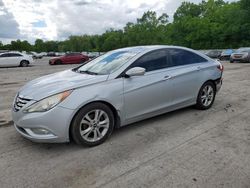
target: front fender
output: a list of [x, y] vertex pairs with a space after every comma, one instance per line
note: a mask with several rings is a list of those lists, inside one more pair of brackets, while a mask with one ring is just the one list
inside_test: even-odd
[[124, 117], [123, 110], [123, 84], [122, 79], [113, 79], [115, 80], [110, 80], [108, 81], [79, 88], [75, 89], [68, 98], [65, 99], [59, 106], [73, 110], [74, 110], [75, 113], [80, 109], [91, 102], [102, 101], [106, 102], [110, 104], [116, 109], [119, 114], [122, 123]]

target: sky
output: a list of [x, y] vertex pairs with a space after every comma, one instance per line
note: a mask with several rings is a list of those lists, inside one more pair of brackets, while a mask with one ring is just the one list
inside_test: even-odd
[[[181, 4], [182, 0], [101, 0], [0, 0], [0, 40], [4, 43], [8, 43], [12, 40], [20, 39], [23, 40], [27, 40], [32, 43], [34, 43], [35, 39], [40, 38], [44, 40], [64, 40], [71, 35], [96, 34], [101, 34], [110, 28], [119, 29], [123, 28], [127, 22], [135, 22], [137, 18], [141, 17], [143, 13], [149, 10], [156, 11], [158, 15], [163, 13], [167, 13], [171, 19], [175, 11]], [[202, 0], [187, 0], [190, 2], [198, 3]]]

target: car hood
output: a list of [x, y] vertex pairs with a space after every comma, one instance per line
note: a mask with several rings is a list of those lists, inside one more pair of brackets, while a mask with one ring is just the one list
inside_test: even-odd
[[245, 55], [248, 55], [248, 52], [235, 52], [230, 55], [243, 55], [241, 56]]
[[57, 93], [76, 88], [98, 83], [101, 82], [106, 81], [108, 77], [108, 75], [92, 75], [80, 73], [77, 73], [71, 70], [68, 70], [64, 71], [48, 75], [38, 78], [29, 82], [20, 89], [19, 94], [22, 97], [34, 100], [41, 100], [41, 99]]

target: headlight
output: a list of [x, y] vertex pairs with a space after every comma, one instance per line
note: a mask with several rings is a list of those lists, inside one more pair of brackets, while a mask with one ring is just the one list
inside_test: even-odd
[[33, 104], [25, 109], [24, 110], [23, 112], [27, 113], [38, 112], [43, 112], [47, 111], [51, 109], [68, 97], [71, 94], [72, 90], [68, 90], [70, 91], [65, 91], [61, 93], [45, 98]]

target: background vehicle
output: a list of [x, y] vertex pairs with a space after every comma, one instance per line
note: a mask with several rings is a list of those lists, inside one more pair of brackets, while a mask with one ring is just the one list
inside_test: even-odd
[[96, 57], [100, 56], [100, 53], [98, 52], [89, 52], [88, 55], [89, 58], [92, 59], [96, 58]]
[[50, 65], [67, 64], [82, 63], [83, 63], [89, 60], [88, 56], [83, 55], [80, 53], [69, 53], [63, 56], [58, 57], [50, 59], [49, 62]]
[[197, 108], [202, 110], [209, 109], [213, 104], [215, 97], [221, 86], [223, 67], [218, 61], [213, 60], [202, 54], [193, 50], [181, 47], [165, 46], [141, 46], [115, 50], [107, 53], [83, 65], [73, 69], [42, 77], [30, 82], [20, 89], [15, 99], [12, 114], [13, 119], [17, 131], [25, 137], [34, 141], [43, 142], [65, 142], [69, 141], [70, 136], [76, 143], [91, 146], [97, 145], [105, 141], [112, 132], [114, 127], [124, 126], [128, 124], [191, 105], [196, 105]]
[[250, 47], [243, 47], [245, 48], [240, 48], [237, 50], [236, 51], [236, 52], [231, 54], [230, 59], [230, 63], [239, 62], [249, 62], [250, 64]]
[[17, 66], [26, 67], [30, 65], [33, 61], [32, 57], [29, 56], [25, 54], [18, 52], [3, 52], [5, 53], [0, 53], [0, 66], [8, 67], [13, 66]]
[[30, 56], [34, 59], [41, 59], [44, 55], [40, 53], [37, 53], [32, 51], [30, 52], [26, 52], [26, 54]]
[[226, 49], [228, 50], [224, 50], [221, 54], [219, 58], [221, 60], [230, 60], [230, 57], [233, 52], [234, 54], [234, 50], [232, 49]]
[[54, 52], [48, 52], [47, 55], [49, 57], [56, 57], [56, 53]]
[[211, 58], [215, 59], [220, 58], [220, 56], [222, 52], [222, 50], [211, 50], [207, 52], [206, 55]]

